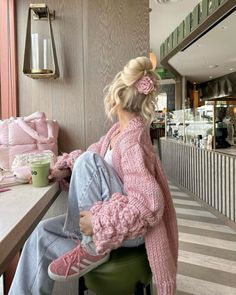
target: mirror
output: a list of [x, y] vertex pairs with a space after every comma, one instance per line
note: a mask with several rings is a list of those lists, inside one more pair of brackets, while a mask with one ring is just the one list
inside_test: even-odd
[[236, 20], [236, 11], [234, 10], [230, 15], [225, 18], [200, 38], [198, 39], [185, 49], [183, 49], [169, 59], [168, 63], [182, 76], [185, 76], [190, 82], [198, 84], [204, 82], [217, 78], [218, 78], [236, 71], [236, 40], [235, 36]]

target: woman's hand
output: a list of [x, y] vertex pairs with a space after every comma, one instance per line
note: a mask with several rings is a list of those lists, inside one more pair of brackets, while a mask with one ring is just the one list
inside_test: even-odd
[[50, 180], [59, 181], [68, 177], [72, 174], [71, 173], [70, 169], [51, 169], [50, 172], [49, 177], [48, 177]]
[[83, 234], [87, 236], [91, 236], [93, 235], [92, 220], [91, 221], [92, 213], [89, 211], [81, 211], [80, 214], [80, 229]]

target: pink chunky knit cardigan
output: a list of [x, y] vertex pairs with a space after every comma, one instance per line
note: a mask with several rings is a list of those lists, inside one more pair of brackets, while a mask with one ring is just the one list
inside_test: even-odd
[[[124, 184], [124, 190], [128, 195], [123, 195], [116, 193], [107, 201], [97, 203], [90, 209], [92, 213], [93, 237], [98, 253], [103, 253], [112, 249], [119, 247], [124, 240], [143, 235], [145, 238], [145, 245], [149, 262], [158, 290], [158, 295], [170, 295], [175, 294], [176, 286], [176, 279], [178, 248], [178, 234], [175, 210], [173, 204], [168, 187], [167, 181], [159, 161], [152, 146], [150, 138], [144, 122], [140, 117], [136, 117], [128, 123], [116, 142], [113, 148], [112, 159], [114, 167]], [[104, 157], [111, 138], [119, 131], [119, 123], [116, 123], [100, 141], [90, 146], [88, 149], [97, 153]], [[82, 151], [78, 151], [67, 156], [63, 155], [64, 165], [72, 165], [71, 157], [76, 158]], [[61, 163], [63, 167], [63, 161]]]

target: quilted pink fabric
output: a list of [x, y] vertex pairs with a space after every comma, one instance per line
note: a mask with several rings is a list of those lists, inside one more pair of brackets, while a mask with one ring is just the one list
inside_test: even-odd
[[[58, 154], [58, 149], [57, 140], [59, 127], [57, 122], [52, 120], [48, 120], [44, 118], [35, 119], [30, 122], [27, 122], [27, 125], [39, 136], [47, 138], [48, 134], [48, 129], [49, 125], [53, 133], [53, 137], [49, 140], [41, 141], [34, 138], [24, 130], [21, 127], [18, 122], [19, 118], [12, 118], [5, 120], [0, 121], [0, 168], [5, 169], [10, 169], [15, 156], [15, 155], [37, 151], [50, 150], [56, 155]], [[40, 113], [39, 111], [34, 114]]]

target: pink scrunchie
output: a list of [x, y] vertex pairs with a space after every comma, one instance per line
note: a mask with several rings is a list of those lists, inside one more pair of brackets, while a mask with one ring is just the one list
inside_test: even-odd
[[135, 86], [140, 94], [141, 93], [142, 93], [146, 95], [150, 94], [154, 89], [154, 84], [152, 80], [149, 76], [144, 76], [138, 80], [135, 84]]

